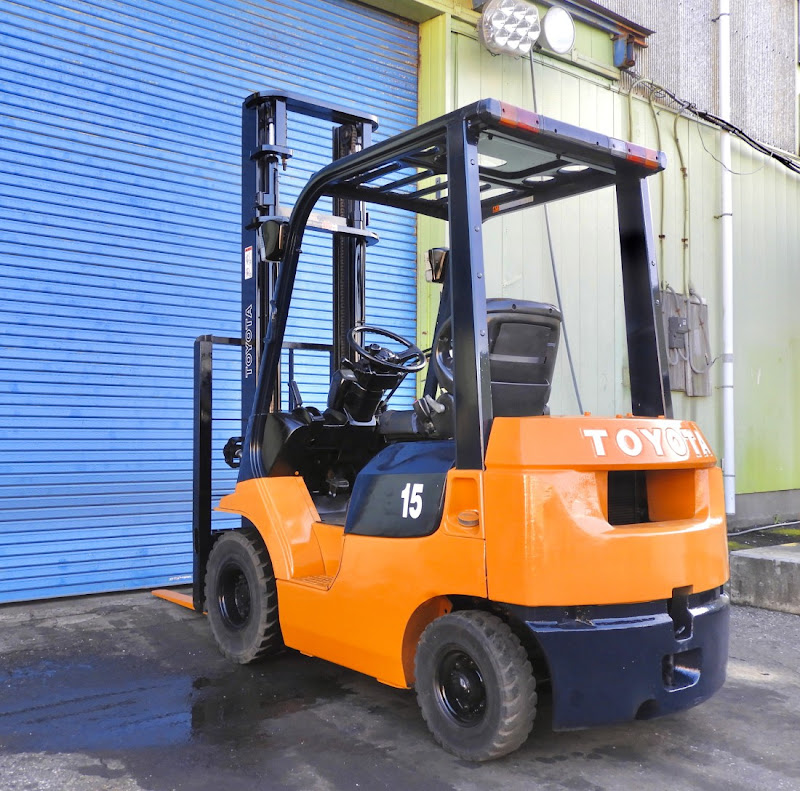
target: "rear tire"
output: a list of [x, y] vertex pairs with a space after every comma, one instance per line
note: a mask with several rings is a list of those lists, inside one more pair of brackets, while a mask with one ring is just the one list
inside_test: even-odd
[[280, 650], [283, 644], [278, 615], [277, 588], [270, 558], [259, 533], [253, 529], [226, 531], [217, 539], [209, 556], [206, 574], [206, 606], [211, 629], [220, 651], [228, 658], [242, 665], [257, 661]]
[[449, 752], [467, 760], [486, 761], [509, 753], [524, 744], [532, 727], [536, 711], [536, 684], [527, 655], [519, 640], [505, 623], [493, 615], [479, 611], [459, 611], [437, 618], [423, 632], [417, 649], [415, 666], [417, 699], [424, 718], [436, 741]]

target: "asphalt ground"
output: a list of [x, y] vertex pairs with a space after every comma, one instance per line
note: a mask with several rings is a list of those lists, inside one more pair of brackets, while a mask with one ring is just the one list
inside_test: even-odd
[[734, 608], [728, 682], [714, 698], [698, 708], [665, 718], [579, 732], [553, 733], [546, 699], [528, 743], [511, 755], [487, 764], [474, 765], [444, 753], [429, 736], [412, 693], [385, 687], [373, 679], [291, 651], [260, 665], [234, 667], [217, 652], [204, 617], [141, 592], [0, 607], [0, 791], [186, 791], [390, 789], [458, 790], [649, 791], [800, 791], [800, 616], [740, 607]]

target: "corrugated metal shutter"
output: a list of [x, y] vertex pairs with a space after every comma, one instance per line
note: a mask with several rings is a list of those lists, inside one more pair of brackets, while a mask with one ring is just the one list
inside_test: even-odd
[[[0, 1], [2, 144], [0, 151], [0, 265], [3, 271], [0, 463], [0, 602], [158, 585], [188, 580], [191, 572], [191, 465], [192, 341], [202, 332], [239, 336], [239, 171], [240, 102], [251, 91], [275, 87], [371, 112], [381, 119], [377, 140], [415, 124], [417, 26], [347, 0], [128, 0]], [[370, 252], [371, 269], [385, 272], [369, 286], [369, 320], [415, 337], [414, 227], [412, 219], [377, 209], [372, 223], [384, 241]], [[289, 193], [329, 155], [330, 133], [296, 139]], [[220, 358], [226, 414], [235, 415], [236, 362]], [[327, 305], [309, 303], [305, 331], [322, 336]], [[311, 280], [306, 294], [326, 288]]]

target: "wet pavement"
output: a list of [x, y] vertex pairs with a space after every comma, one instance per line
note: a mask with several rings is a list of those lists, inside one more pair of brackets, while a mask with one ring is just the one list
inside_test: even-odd
[[528, 743], [509, 757], [477, 766], [447, 755], [433, 743], [417, 710], [413, 694], [386, 687], [369, 678], [291, 651], [256, 667], [233, 666], [217, 653], [204, 618], [142, 592], [0, 607], [0, 791], [145, 791], [254, 789], [336, 791], [340, 789], [456, 790], [651, 791], [800, 791], [800, 616], [734, 607], [728, 683], [714, 699], [693, 710], [662, 719], [573, 733], [552, 733], [546, 700]]

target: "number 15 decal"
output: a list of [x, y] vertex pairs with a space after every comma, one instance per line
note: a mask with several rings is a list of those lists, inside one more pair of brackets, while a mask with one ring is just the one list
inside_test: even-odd
[[423, 505], [422, 495], [423, 491], [423, 484], [419, 483], [412, 484], [408, 482], [400, 494], [403, 501], [402, 517], [416, 519], [420, 516]]

